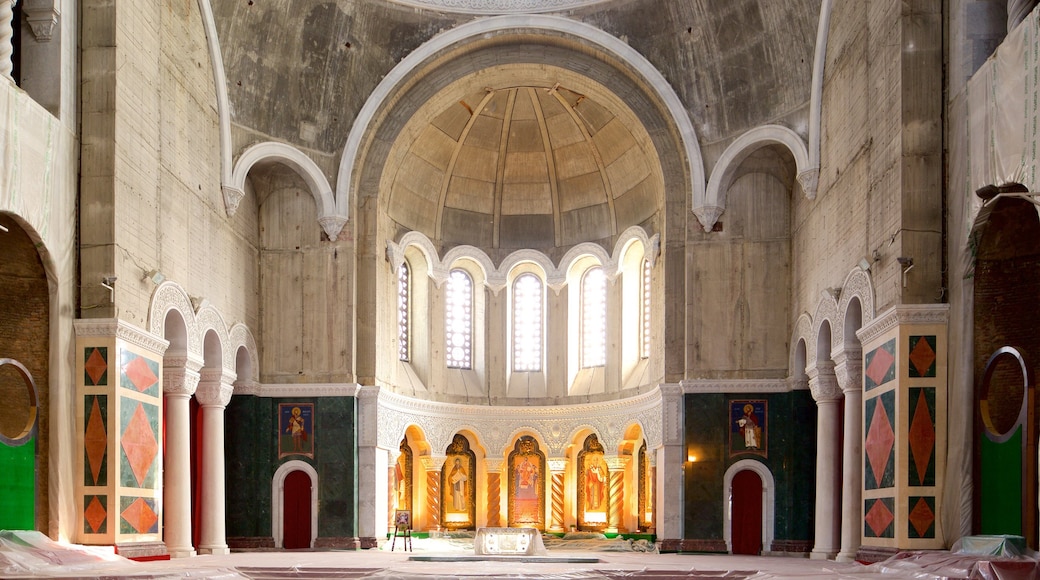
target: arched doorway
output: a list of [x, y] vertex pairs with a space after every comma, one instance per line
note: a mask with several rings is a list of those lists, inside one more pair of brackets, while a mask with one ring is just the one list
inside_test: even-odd
[[[730, 465], [724, 476], [723, 512], [726, 516], [723, 521], [725, 538], [729, 551], [733, 553], [751, 553], [756, 554], [771, 550], [774, 537], [775, 505], [775, 481], [768, 467], [760, 461], [751, 459], [742, 459]], [[734, 511], [742, 508], [753, 510], [752, 505], [758, 503], [758, 539], [752, 546], [755, 552], [737, 551], [751, 549], [744, 545], [738, 545], [738, 535], [744, 535], [743, 531], [736, 528], [744, 525], [738, 518], [746, 517]], [[750, 471], [758, 482], [757, 493], [751, 479], [745, 473]], [[737, 479], [741, 476], [750, 479], [741, 482]], [[757, 519], [753, 511], [746, 516]]]
[[284, 482], [283, 511], [283, 547], [287, 549], [305, 549], [311, 547], [312, 538], [310, 533], [311, 511], [311, 499], [312, 491], [310, 476], [301, 470], [294, 470], [287, 475]]
[[752, 470], [742, 470], [735, 475], [732, 482], [731, 500], [732, 554], [740, 554], [759, 555], [762, 549], [762, 529], [763, 525], [762, 494], [763, 487], [761, 478]]

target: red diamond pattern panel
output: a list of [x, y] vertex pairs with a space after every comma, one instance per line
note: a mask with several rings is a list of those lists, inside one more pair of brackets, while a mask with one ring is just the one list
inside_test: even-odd
[[926, 338], [923, 336], [918, 339], [909, 356], [911, 362], [917, 370], [917, 376], [924, 377], [936, 359], [936, 354]]
[[878, 348], [875, 352], [873, 358], [865, 372], [866, 374], [874, 383], [879, 385], [885, 383], [885, 378], [895, 361], [894, 356], [883, 348]]
[[84, 365], [84, 369], [87, 375], [91, 380], [93, 385], [98, 385], [107, 370], [107, 361], [99, 348], [93, 348], [90, 354], [85, 361]]
[[144, 392], [156, 383], [158, 378], [152, 371], [145, 359], [141, 357], [136, 357], [126, 366], [125, 373], [136, 389], [140, 392]]
[[870, 529], [874, 532], [874, 537], [880, 537], [885, 531], [894, 519], [894, 515], [884, 503], [881, 499], [874, 501], [872, 506], [865, 516], [865, 520]]
[[143, 407], [139, 402], [121, 438], [121, 445], [139, 486], [143, 485], [144, 480], [158, 452], [158, 444]]
[[873, 470], [877, 485], [880, 486], [884, 471], [895, 442], [895, 438], [890, 419], [883, 405], [879, 403], [875, 407], [874, 414], [871, 420], [865, 444], [865, 452]]
[[85, 429], [84, 440], [85, 450], [93, 480], [88, 484], [97, 485], [101, 468], [107, 448], [108, 440], [104, 422], [97, 397], [93, 397], [93, 401]]
[[134, 528], [139, 533], [147, 533], [155, 525], [158, 520], [158, 516], [149, 504], [142, 498], [137, 498], [121, 514], [122, 518]]
[[932, 454], [936, 438], [933, 422], [923, 388], [920, 392], [909, 430], [909, 441], [913, 461], [918, 473], [919, 481], [924, 481]]
[[919, 537], [925, 537], [930, 527], [935, 519], [935, 514], [927, 502], [924, 497], [920, 497], [909, 515], [910, 524], [913, 525]]
[[107, 511], [97, 496], [92, 496], [84, 511], [84, 517], [92, 532], [96, 534], [104, 523], [107, 516]]

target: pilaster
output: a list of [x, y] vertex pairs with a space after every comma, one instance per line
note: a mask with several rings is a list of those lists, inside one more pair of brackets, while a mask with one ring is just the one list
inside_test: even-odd
[[949, 304], [897, 306], [878, 316], [869, 324], [857, 332], [863, 346], [863, 416], [864, 434], [862, 512], [863, 547], [908, 550], [945, 548], [945, 540], [936, 519], [942, 508], [947, 438], [947, 336]]
[[162, 360], [169, 342], [117, 319], [75, 320], [76, 408], [76, 436], [82, 451], [76, 454], [76, 508], [81, 520], [75, 527], [77, 543], [115, 546], [122, 555], [163, 555], [168, 552], [162, 542], [163, 471], [162, 458], [163, 377]]

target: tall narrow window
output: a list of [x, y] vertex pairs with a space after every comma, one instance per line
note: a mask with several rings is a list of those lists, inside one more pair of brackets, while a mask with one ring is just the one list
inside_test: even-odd
[[595, 267], [588, 270], [582, 279], [581, 292], [581, 309], [582, 367], [596, 367], [605, 365], [606, 347], [606, 279], [604, 271], [601, 267]]
[[527, 273], [520, 276], [515, 280], [513, 288], [513, 370], [519, 372], [536, 372], [541, 370], [542, 350], [542, 282], [537, 276]]
[[649, 260], [644, 259], [641, 277], [641, 291], [642, 313], [641, 336], [641, 358], [648, 358], [650, 353], [650, 342], [651, 330], [650, 326], [651, 314], [651, 268]]
[[446, 318], [445, 322], [446, 338], [446, 363], [449, 368], [471, 369], [473, 281], [465, 271], [457, 269], [451, 271], [447, 284], [446, 301]]
[[410, 357], [410, 270], [406, 261], [398, 268], [398, 325], [399, 361], [409, 361]]

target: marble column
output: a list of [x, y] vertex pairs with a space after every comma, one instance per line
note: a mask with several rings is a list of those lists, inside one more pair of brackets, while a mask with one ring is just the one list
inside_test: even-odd
[[195, 556], [196, 552], [192, 544], [191, 479], [190, 452], [190, 399], [198, 387], [202, 362], [185, 356], [167, 356], [163, 359], [163, 380], [165, 411], [165, 454], [163, 478], [165, 503], [163, 529], [165, 542], [169, 555], [174, 558]]
[[630, 456], [607, 456], [607, 461], [609, 472], [609, 504], [610, 508], [608, 516], [608, 531], [612, 533], [622, 533], [628, 531], [623, 520], [623, 516], [626, 500], [624, 489], [624, 480], [625, 472]]
[[422, 462], [426, 472], [426, 504], [427, 522], [426, 526], [428, 530], [439, 530], [441, 525], [441, 492], [440, 488], [441, 482], [441, 469], [446, 458], [444, 455], [432, 456], [422, 456]]
[[838, 444], [842, 393], [838, 386], [832, 361], [817, 361], [815, 366], [807, 369], [810, 390], [818, 408], [817, 435], [815, 528], [815, 545], [810, 555], [811, 559], [832, 559], [837, 555], [840, 529], [840, 466], [839, 462], [840, 450]]
[[230, 554], [226, 541], [225, 455], [224, 450], [224, 412], [233, 392], [234, 372], [219, 368], [203, 368], [196, 396], [202, 409], [201, 461], [202, 483], [199, 505], [201, 516], [200, 540], [198, 550], [199, 554]]
[[[503, 480], [508, 479], [503, 477], [503, 468], [506, 464], [502, 459], [490, 458], [485, 459], [486, 476], [486, 527], [502, 527], [502, 496]], [[478, 527], [480, 517], [478, 503]]]
[[662, 552], [674, 552], [680, 549], [684, 532], [683, 528], [685, 499], [685, 463], [687, 455], [684, 448], [684, 392], [682, 386], [675, 384], [662, 384], [660, 387], [662, 395], [662, 446], [655, 451], [659, 470], [655, 483], [657, 506], [668, 508], [656, 510], [656, 525]]
[[850, 562], [856, 560], [856, 554], [861, 544], [862, 524], [862, 475], [863, 453], [862, 412], [862, 349], [845, 346], [844, 351], [835, 355], [835, 376], [844, 396], [844, 425], [843, 450], [841, 528], [841, 539], [840, 550], [836, 558], [840, 562]]
[[565, 474], [568, 462], [567, 458], [551, 458], [547, 460], [547, 465], [550, 472], [551, 482], [551, 493], [549, 530], [555, 532], [561, 532], [565, 530]]
[[[358, 425], [357, 430], [357, 516], [358, 526], [356, 531], [359, 544], [364, 549], [377, 547], [377, 538], [384, 537], [388, 531], [385, 516], [387, 507], [381, 498], [387, 498], [386, 478], [379, 475], [385, 472], [390, 466], [388, 458], [390, 450], [379, 447], [378, 407], [379, 386], [358, 386], [356, 393]], [[334, 542], [350, 542], [346, 539], [330, 540]]]

